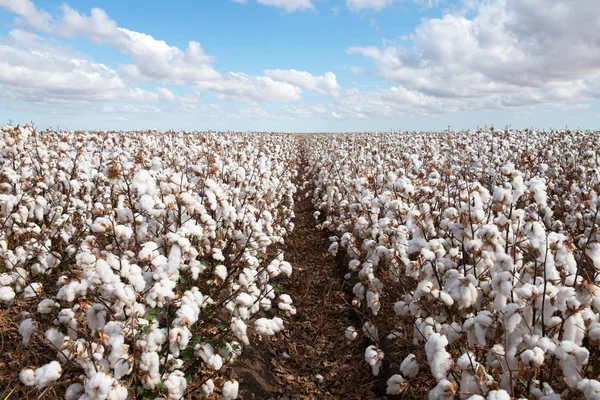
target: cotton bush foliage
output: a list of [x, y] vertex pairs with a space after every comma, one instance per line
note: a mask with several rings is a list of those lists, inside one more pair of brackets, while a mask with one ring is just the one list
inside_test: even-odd
[[[390, 364], [400, 366], [402, 379], [429, 379], [430, 398], [500, 398], [519, 397], [547, 398], [582, 396], [597, 398], [597, 378], [586, 365], [599, 357], [600, 315], [600, 135], [599, 131], [574, 131], [493, 130], [429, 133], [376, 133], [314, 136], [303, 139], [308, 161], [305, 172], [314, 188], [312, 196], [318, 226], [330, 235], [329, 251], [345, 257], [347, 279], [355, 297], [351, 302], [363, 319], [363, 332], [370, 345], [365, 367], [372, 367], [376, 360], [374, 351], [392, 332], [401, 331], [394, 341], [410, 347], [405, 352], [385, 352]], [[398, 370], [385, 371], [390, 393], [399, 392]]]
[[[21, 299], [31, 306], [18, 329], [25, 347], [34, 342], [45, 344], [57, 360], [44, 365], [21, 370], [20, 379], [25, 385], [43, 388], [63, 379], [72, 381], [65, 394], [68, 399], [121, 399], [141, 395], [174, 399], [181, 399], [186, 393], [188, 380], [200, 373], [199, 391], [208, 396], [216, 390], [232, 400], [238, 396], [238, 382], [227, 381], [226, 365], [240, 355], [251, 334], [273, 335], [284, 329], [284, 318], [297, 312], [289, 295], [276, 293], [275, 284], [292, 273], [292, 266], [285, 259], [284, 244], [293, 227], [297, 147], [293, 137], [271, 134], [192, 132], [39, 132], [27, 126], [3, 126], [0, 135], [0, 306], [7, 307]], [[67, 362], [69, 374], [63, 376]]]

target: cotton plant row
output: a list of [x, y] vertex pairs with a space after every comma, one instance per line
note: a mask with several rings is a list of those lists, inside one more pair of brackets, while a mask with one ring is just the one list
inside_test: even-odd
[[236, 399], [239, 383], [228, 378], [226, 365], [240, 355], [251, 334], [274, 335], [284, 328], [283, 318], [296, 312], [290, 295], [282, 293], [278, 280], [293, 273], [282, 249], [285, 239], [293, 229], [294, 161], [296, 152], [294, 139], [282, 135], [151, 132], [106, 132], [102, 133], [38, 132], [28, 127], [3, 126], [0, 137], [0, 306], [24, 308], [19, 330], [24, 348], [37, 342], [57, 357], [49, 363], [23, 369], [19, 378], [24, 385], [42, 389], [69, 379], [65, 399], [181, 398], [190, 394]]
[[583, 396], [589, 399], [600, 399], [600, 197], [600, 132], [494, 130], [471, 132], [360, 134], [308, 138], [303, 142], [309, 159], [307, 171], [314, 185], [315, 217], [320, 220], [319, 227], [331, 231], [331, 252], [346, 251], [347, 279], [353, 288], [352, 306], [363, 318], [363, 327], [347, 327], [345, 334], [349, 341], [363, 334], [369, 343], [365, 350], [365, 365], [377, 376], [386, 357], [393, 369], [387, 372], [387, 393], [396, 395], [408, 389], [411, 378], [430, 383], [430, 399], [497, 399], [520, 398], [554, 399]]

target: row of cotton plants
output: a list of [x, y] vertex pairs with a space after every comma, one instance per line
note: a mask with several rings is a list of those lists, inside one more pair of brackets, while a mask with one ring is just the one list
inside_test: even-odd
[[43, 389], [67, 381], [65, 399], [183, 398], [184, 395], [217, 396], [230, 400], [237, 397], [239, 382], [229, 378], [226, 365], [240, 355], [251, 334], [272, 335], [283, 329], [283, 318], [296, 312], [289, 295], [283, 293], [277, 281], [293, 272], [282, 251], [285, 238], [293, 229], [293, 213], [295, 140], [282, 135], [151, 132], [106, 132], [102, 133], [38, 132], [28, 127], [3, 127], [0, 134], [0, 306], [23, 310], [19, 329], [24, 347], [40, 344], [56, 357], [46, 365], [24, 366], [19, 378], [24, 385]]
[[364, 321], [361, 327], [349, 326], [344, 335], [350, 340], [365, 335], [365, 365], [376, 376], [387, 360], [387, 394], [409, 393], [420, 385], [428, 385], [429, 399], [497, 399], [520, 398], [554, 399], [584, 396], [589, 399], [600, 399], [600, 197], [600, 132], [489, 130], [470, 132], [362, 134], [307, 138], [303, 143], [309, 160], [307, 171], [315, 187], [314, 200], [319, 227], [331, 231], [331, 253], [344, 250], [348, 279], [355, 295], [351, 305]]

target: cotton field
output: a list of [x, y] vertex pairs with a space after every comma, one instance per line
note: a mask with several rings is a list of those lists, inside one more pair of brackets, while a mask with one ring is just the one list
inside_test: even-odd
[[278, 135], [155, 133], [144, 132], [84, 134], [49, 132], [38, 133], [27, 127], [3, 127], [1, 139], [0, 218], [0, 301], [3, 307], [20, 306], [22, 321], [18, 329], [24, 350], [35, 342], [43, 342], [56, 360], [44, 365], [27, 366], [20, 373], [21, 384], [42, 390], [65, 379], [70, 380], [63, 395], [67, 399], [183, 398], [193, 376], [195, 393], [209, 396], [217, 389], [223, 398], [236, 399], [239, 383], [219, 372], [242, 352], [250, 333], [273, 335], [284, 329], [283, 317], [295, 313], [291, 297], [273, 287], [279, 276], [290, 276], [293, 267], [286, 261], [282, 243], [293, 229], [294, 159], [296, 151], [293, 138]]
[[[252, 398], [230, 368], [243, 360], [248, 347], [288, 346], [286, 331], [302, 321], [303, 304], [324, 300], [339, 303], [340, 315], [349, 325], [332, 334], [357, 347], [364, 362], [356, 367], [371, 377], [373, 398], [487, 399], [600, 399], [600, 153], [600, 132], [501, 130], [311, 135], [196, 132], [39, 132], [27, 126], [3, 126], [0, 138], [0, 308], [15, 326], [14, 356], [24, 360], [11, 392], [39, 396], [51, 393], [69, 400]], [[311, 199], [310, 234], [329, 237], [328, 250], [341, 266], [346, 299], [323, 293], [313, 299], [295, 291], [291, 275], [309, 281], [320, 265], [297, 267], [286, 251], [295, 228], [297, 203]], [[285, 376], [308, 376], [316, 387], [328, 387], [327, 362]], [[290, 357], [287, 352], [273, 351], [268, 357]], [[51, 356], [38, 363], [40, 350]], [[311, 398], [295, 392], [291, 398]]]
[[378, 378], [384, 359], [391, 364], [386, 376], [388, 394], [400, 394], [427, 380], [430, 399], [600, 398], [600, 287], [600, 197], [600, 132], [572, 132], [498, 131], [472, 132], [365, 134], [314, 137], [307, 141], [308, 167], [314, 183], [314, 202], [321, 227], [331, 233], [331, 253], [345, 252], [346, 277], [353, 291], [352, 305], [361, 317], [362, 327], [349, 327], [344, 334], [353, 341], [359, 332], [370, 344], [365, 351], [365, 366]]

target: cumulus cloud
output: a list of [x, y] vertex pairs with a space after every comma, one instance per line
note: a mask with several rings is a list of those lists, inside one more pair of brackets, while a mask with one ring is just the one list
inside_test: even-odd
[[30, 51], [6, 44], [0, 44], [0, 84], [7, 88], [14, 99], [29, 100], [34, 99], [39, 102], [44, 99], [61, 100], [83, 100], [87, 101], [112, 100], [154, 101], [158, 100], [158, 95], [127, 84], [120, 78], [116, 71], [104, 65], [87, 59], [73, 57], [50, 50], [45, 52], [40, 50]]
[[338, 93], [341, 88], [337, 81], [334, 73], [330, 72], [325, 73], [323, 76], [316, 76], [304, 71], [275, 69], [263, 71], [265, 75], [278, 81], [285, 82], [316, 93], [334, 95]]
[[49, 25], [53, 18], [46, 12], [42, 10], [38, 10], [34, 3], [29, 0], [0, 0], [0, 7], [3, 7], [13, 14], [16, 14], [24, 18], [18, 20], [19, 23], [37, 30], [46, 31], [49, 29]]
[[[6, 0], [0, 0], [0, 5], [24, 18], [29, 26], [60, 38], [86, 38], [96, 43], [105, 44], [122, 53], [129, 55], [132, 63], [119, 66], [117, 72], [111, 70], [111, 76], [121, 84], [125, 82], [164, 82], [177, 85], [184, 85], [201, 90], [208, 90], [223, 98], [250, 103], [295, 101], [299, 99], [303, 88], [321, 93], [328, 93], [338, 85], [332, 72], [318, 78], [301, 71], [291, 71], [281, 74], [282, 79], [268, 76], [251, 76], [246, 74], [233, 72], [223, 73], [216, 70], [212, 65], [216, 61], [214, 57], [205, 53], [199, 42], [190, 41], [185, 50], [169, 44], [150, 35], [121, 27], [101, 9], [93, 7], [88, 16], [66, 5], [62, 5], [62, 17], [54, 20], [46, 13], [37, 9], [29, 0], [18, 0], [16, 4]], [[314, 7], [309, 0], [258, 0], [263, 4], [280, 7], [290, 12]], [[159, 88], [158, 93], [159, 99], [171, 101], [175, 98]], [[71, 73], [74, 68], [68, 68], [63, 71], [53, 71], [63, 73]], [[100, 89], [88, 83], [87, 90]], [[29, 39], [24, 33], [20, 33], [22, 41]], [[48, 85], [56, 81], [58, 77], [48, 80]], [[77, 71], [82, 75], [88, 71]]]
[[269, 6], [280, 8], [284, 10], [289, 13], [292, 13], [298, 11], [302, 11], [311, 10], [315, 8], [311, 0], [258, 0], [258, 3]]
[[447, 14], [440, 18], [424, 20], [413, 33], [414, 50], [400, 46], [368, 47], [350, 47], [346, 53], [356, 54], [373, 59], [377, 74], [396, 83], [399, 87], [377, 96], [395, 99], [402, 88], [411, 100], [420, 99], [415, 105], [418, 109], [424, 100], [427, 112], [437, 112], [441, 98], [445, 101], [441, 109], [448, 112], [482, 107], [492, 109], [531, 106], [596, 98], [600, 97], [600, 31], [594, 28], [600, 25], [600, 14], [594, 11], [597, 6], [596, 0], [494, 0], [479, 3], [474, 16], [470, 18], [460, 14]]
[[[380, 11], [389, 6], [393, 3], [400, 0], [346, 0], [346, 4], [349, 9], [354, 12], [365, 11], [363, 10], [372, 11]], [[437, 6], [440, 0], [413, 0], [413, 2], [424, 6], [431, 7]]]

